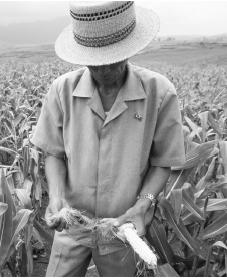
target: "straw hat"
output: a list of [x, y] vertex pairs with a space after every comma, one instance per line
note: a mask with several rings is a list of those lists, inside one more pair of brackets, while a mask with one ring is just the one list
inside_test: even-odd
[[93, 1], [89, 2], [85, 1], [81, 2], [76, 1], [70, 4], [70, 13], [72, 20], [72, 24], [64, 29], [57, 39], [55, 45], [56, 54], [62, 59], [73, 64], [86, 65], [92, 65], [94, 66], [110, 64], [122, 61], [134, 55], [148, 45], [155, 37], [159, 29], [159, 20], [156, 14], [151, 10], [135, 6], [134, 1], [115, 1], [109, 2]]

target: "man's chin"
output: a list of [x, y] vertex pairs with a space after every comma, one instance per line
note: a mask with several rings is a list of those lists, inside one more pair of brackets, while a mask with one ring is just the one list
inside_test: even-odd
[[109, 78], [102, 78], [98, 83], [103, 85], [104, 86], [110, 86], [116, 83], [115, 82], [115, 81]]

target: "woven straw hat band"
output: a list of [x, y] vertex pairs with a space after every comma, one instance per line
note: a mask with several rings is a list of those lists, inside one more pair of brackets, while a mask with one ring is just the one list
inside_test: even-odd
[[134, 1], [116, 1], [112, 2], [92, 2], [89, 6], [88, 2], [83, 2], [83, 4], [71, 3], [70, 8], [70, 12], [72, 19], [73, 32], [74, 38], [78, 44], [83, 45], [89, 47], [100, 47], [104, 46], [109, 45], [122, 40], [126, 37], [132, 32], [135, 27], [136, 23], [136, 18], [134, 5]]

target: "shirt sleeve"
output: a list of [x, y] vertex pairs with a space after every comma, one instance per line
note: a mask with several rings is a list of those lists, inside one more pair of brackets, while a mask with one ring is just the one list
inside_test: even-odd
[[55, 80], [49, 90], [43, 101], [43, 103], [40, 116], [37, 123], [34, 133], [31, 139], [31, 143], [43, 150], [43, 151], [60, 158], [64, 157], [65, 153], [62, 130], [63, 132], [63, 114], [58, 93], [56, 87]]
[[181, 115], [178, 103], [178, 99], [174, 87], [168, 90], [162, 102], [159, 110], [158, 115], [155, 132], [151, 149], [150, 158], [150, 162], [152, 166], [166, 167], [181, 166], [185, 161], [185, 156], [184, 139], [182, 126]]

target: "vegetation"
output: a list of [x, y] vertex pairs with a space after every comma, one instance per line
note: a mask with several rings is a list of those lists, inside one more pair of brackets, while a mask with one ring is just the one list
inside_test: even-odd
[[[161, 195], [152, 224], [148, 230], [147, 238], [154, 247], [159, 257], [159, 265], [163, 265], [158, 274], [162, 276], [220, 276], [227, 276], [227, 147], [227, 68], [213, 65], [201, 66], [179, 66], [157, 65], [151, 70], [156, 70], [166, 75], [176, 86], [179, 97], [184, 129], [187, 158], [186, 163], [180, 168], [174, 168], [165, 191]], [[46, 59], [45, 63], [28, 61], [23, 63], [19, 60], [6, 61], [0, 65], [0, 188], [0, 271], [3, 276], [10, 271], [13, 276], [31, 276], [33, 271], [33, 255], [44, 252], [44, 240], [51, 241], [51, 235], [45, 230], [41, 212], [45, 204], [45, 200], [48, 192], [44, 175], [42, 153], [31, 145], [29, 140], [40, 113], [41, 101], [52, 81], [59, 75], [76, 68], [54, 59]]]

